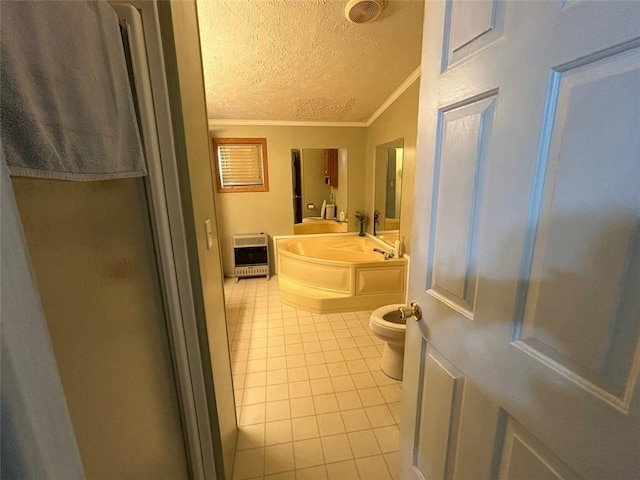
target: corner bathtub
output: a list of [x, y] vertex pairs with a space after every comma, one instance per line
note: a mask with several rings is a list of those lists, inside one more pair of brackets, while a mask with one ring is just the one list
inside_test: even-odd
[[405, 302], [407, 261], [405, 258], [384, 260], [383, 255], [372, 250], [376, 248], [390, 249], [372, 238], [353, 235], [276, 238], [278, 273], [281, 300], [286, 304], [318, 313], [374, 309], [383, 305]]

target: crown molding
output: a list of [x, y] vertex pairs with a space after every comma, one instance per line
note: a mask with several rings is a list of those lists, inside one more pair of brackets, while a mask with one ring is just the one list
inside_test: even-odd
[[413, 84], [415, 80], [419, 78], [421, 73], [421, 66], [418, 66], [400, 86], [389, 97], [373, 114], [366, 123], [367, 127], [371, 125], [388, 107], [392, 104]]
[[213, 119], [209, 119], [208, 124], [209, 128], [220, 126], [287, 126], [310, 127], [368, 127], [367, 122], [340, 122], [318, 121], [299, 121], [265, 120], [251, 120]]

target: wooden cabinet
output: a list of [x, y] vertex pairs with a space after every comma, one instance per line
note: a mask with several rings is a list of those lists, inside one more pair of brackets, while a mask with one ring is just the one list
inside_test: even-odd
[[327, 149], [324, 153], [324, 175], [326, 184], [332, 187], [338, 187], [338, 149]]

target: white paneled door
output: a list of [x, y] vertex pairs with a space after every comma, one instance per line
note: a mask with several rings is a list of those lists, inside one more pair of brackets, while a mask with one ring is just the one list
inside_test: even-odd
[[640, 479], [640, 389], [637, 382], [640, 360], [640, 2], [534, 1], [448, 1], [426, 2], [418, 141], [418, 156], [409, 299], [421, 303], [424, 319], [407, 325], [401, 457], [403, 479], [455, 480]]

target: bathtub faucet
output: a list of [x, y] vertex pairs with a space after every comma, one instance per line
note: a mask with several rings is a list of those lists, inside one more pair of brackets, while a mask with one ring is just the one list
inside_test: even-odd
[[384, 257], [385, 261], [394, 257], [394, 253], [393, 251], [389, 252], [379, 248], [373, 248], [374, 253], [375, 252], [382, 253]]
[[373, 233], [374, 237], [375, 236], [377, 235], [376, 228], [379, 223], [379, 220], [380, 212], [377, 210], [374, 211], [373, 231]]

